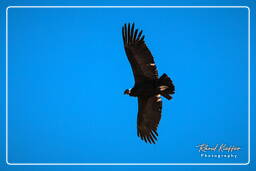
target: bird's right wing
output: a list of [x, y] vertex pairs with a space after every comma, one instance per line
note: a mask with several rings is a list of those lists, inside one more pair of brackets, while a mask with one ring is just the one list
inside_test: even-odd
[[155, 64], [154, 59], [151, 53], [147, 47], [144, 41], [144, 36], [142, 36], [142, 31], [139, 32], [138, 29], [134, 30], [134, 25], [133, 23], [131, 27], [129, 23], [128, 26], [125, 24], [122, 29], [122, 33], [125, 51], [132, 68], [136, 84], [137, 83], [144, 81], [153, 80], [158, 79], [158, 72]]
[[138, 97], [138, 108], [137, 127], [137, 134], [140, 138], [146, 142], [153, 143], [155, 144], [158, 135], [157, 130], [158, 125], [161, 118], [162, 103], [160, 95], [154, 95], [156, 96], [146, 97]]

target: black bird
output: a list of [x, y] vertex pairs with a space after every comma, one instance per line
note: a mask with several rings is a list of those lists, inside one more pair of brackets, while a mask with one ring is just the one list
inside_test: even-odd
[[153, 143], [155, 144], [158, 135], [157, 130], [158, 125], [161, 118], [162, 102], [161, 95], [169, 100], [173, 99], [170, 95], [174, 94], [175, 88], [171, 79], [165, 74], [158, 78], [158, 72], [155, 64], [154, 59], [151, 53], [147, 47], [144, 41], [144, 35], [142, 35], [142, 29], [140, 32], [138, 29], [134, 30], [134, 22], [131, 26], [129, 22], [127, 27], [126, 23], [122, 28], [122, 33], [125, 51], [132, 68], [133, 73], [135, 81], [135, 86], [131, 89], [125, 89], [124, 93], [134, 97], [138, 97], [138, 106], [137, 129], [137, 134], [140, 138], [146, 142]]

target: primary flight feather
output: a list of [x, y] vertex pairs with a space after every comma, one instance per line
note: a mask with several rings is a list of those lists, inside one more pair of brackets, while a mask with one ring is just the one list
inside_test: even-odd
[[154, 59], [151, 53], [147, 47], [144, 41], [144, 35], [142, 35], [142, 30], [135, 29], [134, 22], [131, 26], [130, 22], [127, 26], [126, 23], [122, 28], [122, 35], [124, 44], [124, 48], [129, 61], [131, 65], [135, 81], [134, 87], [131, 89], [126, 89], [124, 93], [134, 97], [138, 97], [138, 106], [137, 129], [137, 134], [140, 138], [146, 142], [152, 143], [156, 144], [158, 134], [157, 131], [158, 125], [161, 118], [162, 104], [161, 95], [169, 100], [173, 98], [170, 95], [174, 94], [175, 88], [171, 79], [165, 74], [158, 78], [158, 73], [157, 68], [155, 64]]

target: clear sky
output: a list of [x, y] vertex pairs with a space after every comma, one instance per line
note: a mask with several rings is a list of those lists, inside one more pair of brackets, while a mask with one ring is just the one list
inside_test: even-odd
[[[220, 9], [108, 9], [24, 9], [10, 8], [8, 12], [9, 32], [8, 78], [9, 82], [9, 163], [196, 163], [246, 163], [248, 159], [248, 52], [248, 8]], [[136, 28], [142, 29], [145, 36], [145, 41], [154, 57], [160, 75], [165, 73], [171, 77], [176, 87], [176, 92], [171, 101], [163, 100], [162, 118], [158, 128], [159, 137], [156, 145], [147, 144], [139, 139], [136, 132], [137, 114], [137, 99], [123, 95], [124, 90], [133, 86], [134, 82], [132, 71], [124, 51], [121, 33], [122, 24], [134, 21]], [[241, 147], [240, 152], [233, 152], [240, 157], [233, 159], [202, 158], [196, 146], [204, 143], [211, 145], [222, 144], [233, 145]]]

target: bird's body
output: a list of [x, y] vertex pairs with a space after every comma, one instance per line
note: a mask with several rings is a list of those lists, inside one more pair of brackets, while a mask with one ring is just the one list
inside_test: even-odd
[[134, 87], [131, 89], [127, 89], [124, 93], [138, 98], [138, 107], [137, 130], [137, 135], [146, 142], [153, 143], [157, 140], [158, 132], [157, 134], [157, 129], [161, 116], [162, 104], [161, 95], [168, 99], [168, 100], [172, 99], [171, 94], [174, 94], [174, 86], [171, 79], [164, 73], [159, 79], [157, 69], [155, 64], [154, 59], [151, 53], [147, 47], [144, 41], [144, 37], [141, 30], [138, 34], [138, 29], [134, 30], [134, 23], [131, 28], [129, 23], [127, 28], [126, 23], [122, 29], [122, 32], [125, 51], [132, 68], [135, 81]]
[[151, 81], [147, 81], [136, 84], [134, 86], [131, 90], [129, 95], [131, 96], [138, 97], [148, 97], [158, 94], [156, 93], [160, 94], [159, 93], [157, 90], [157, 80], [149, 80]]

